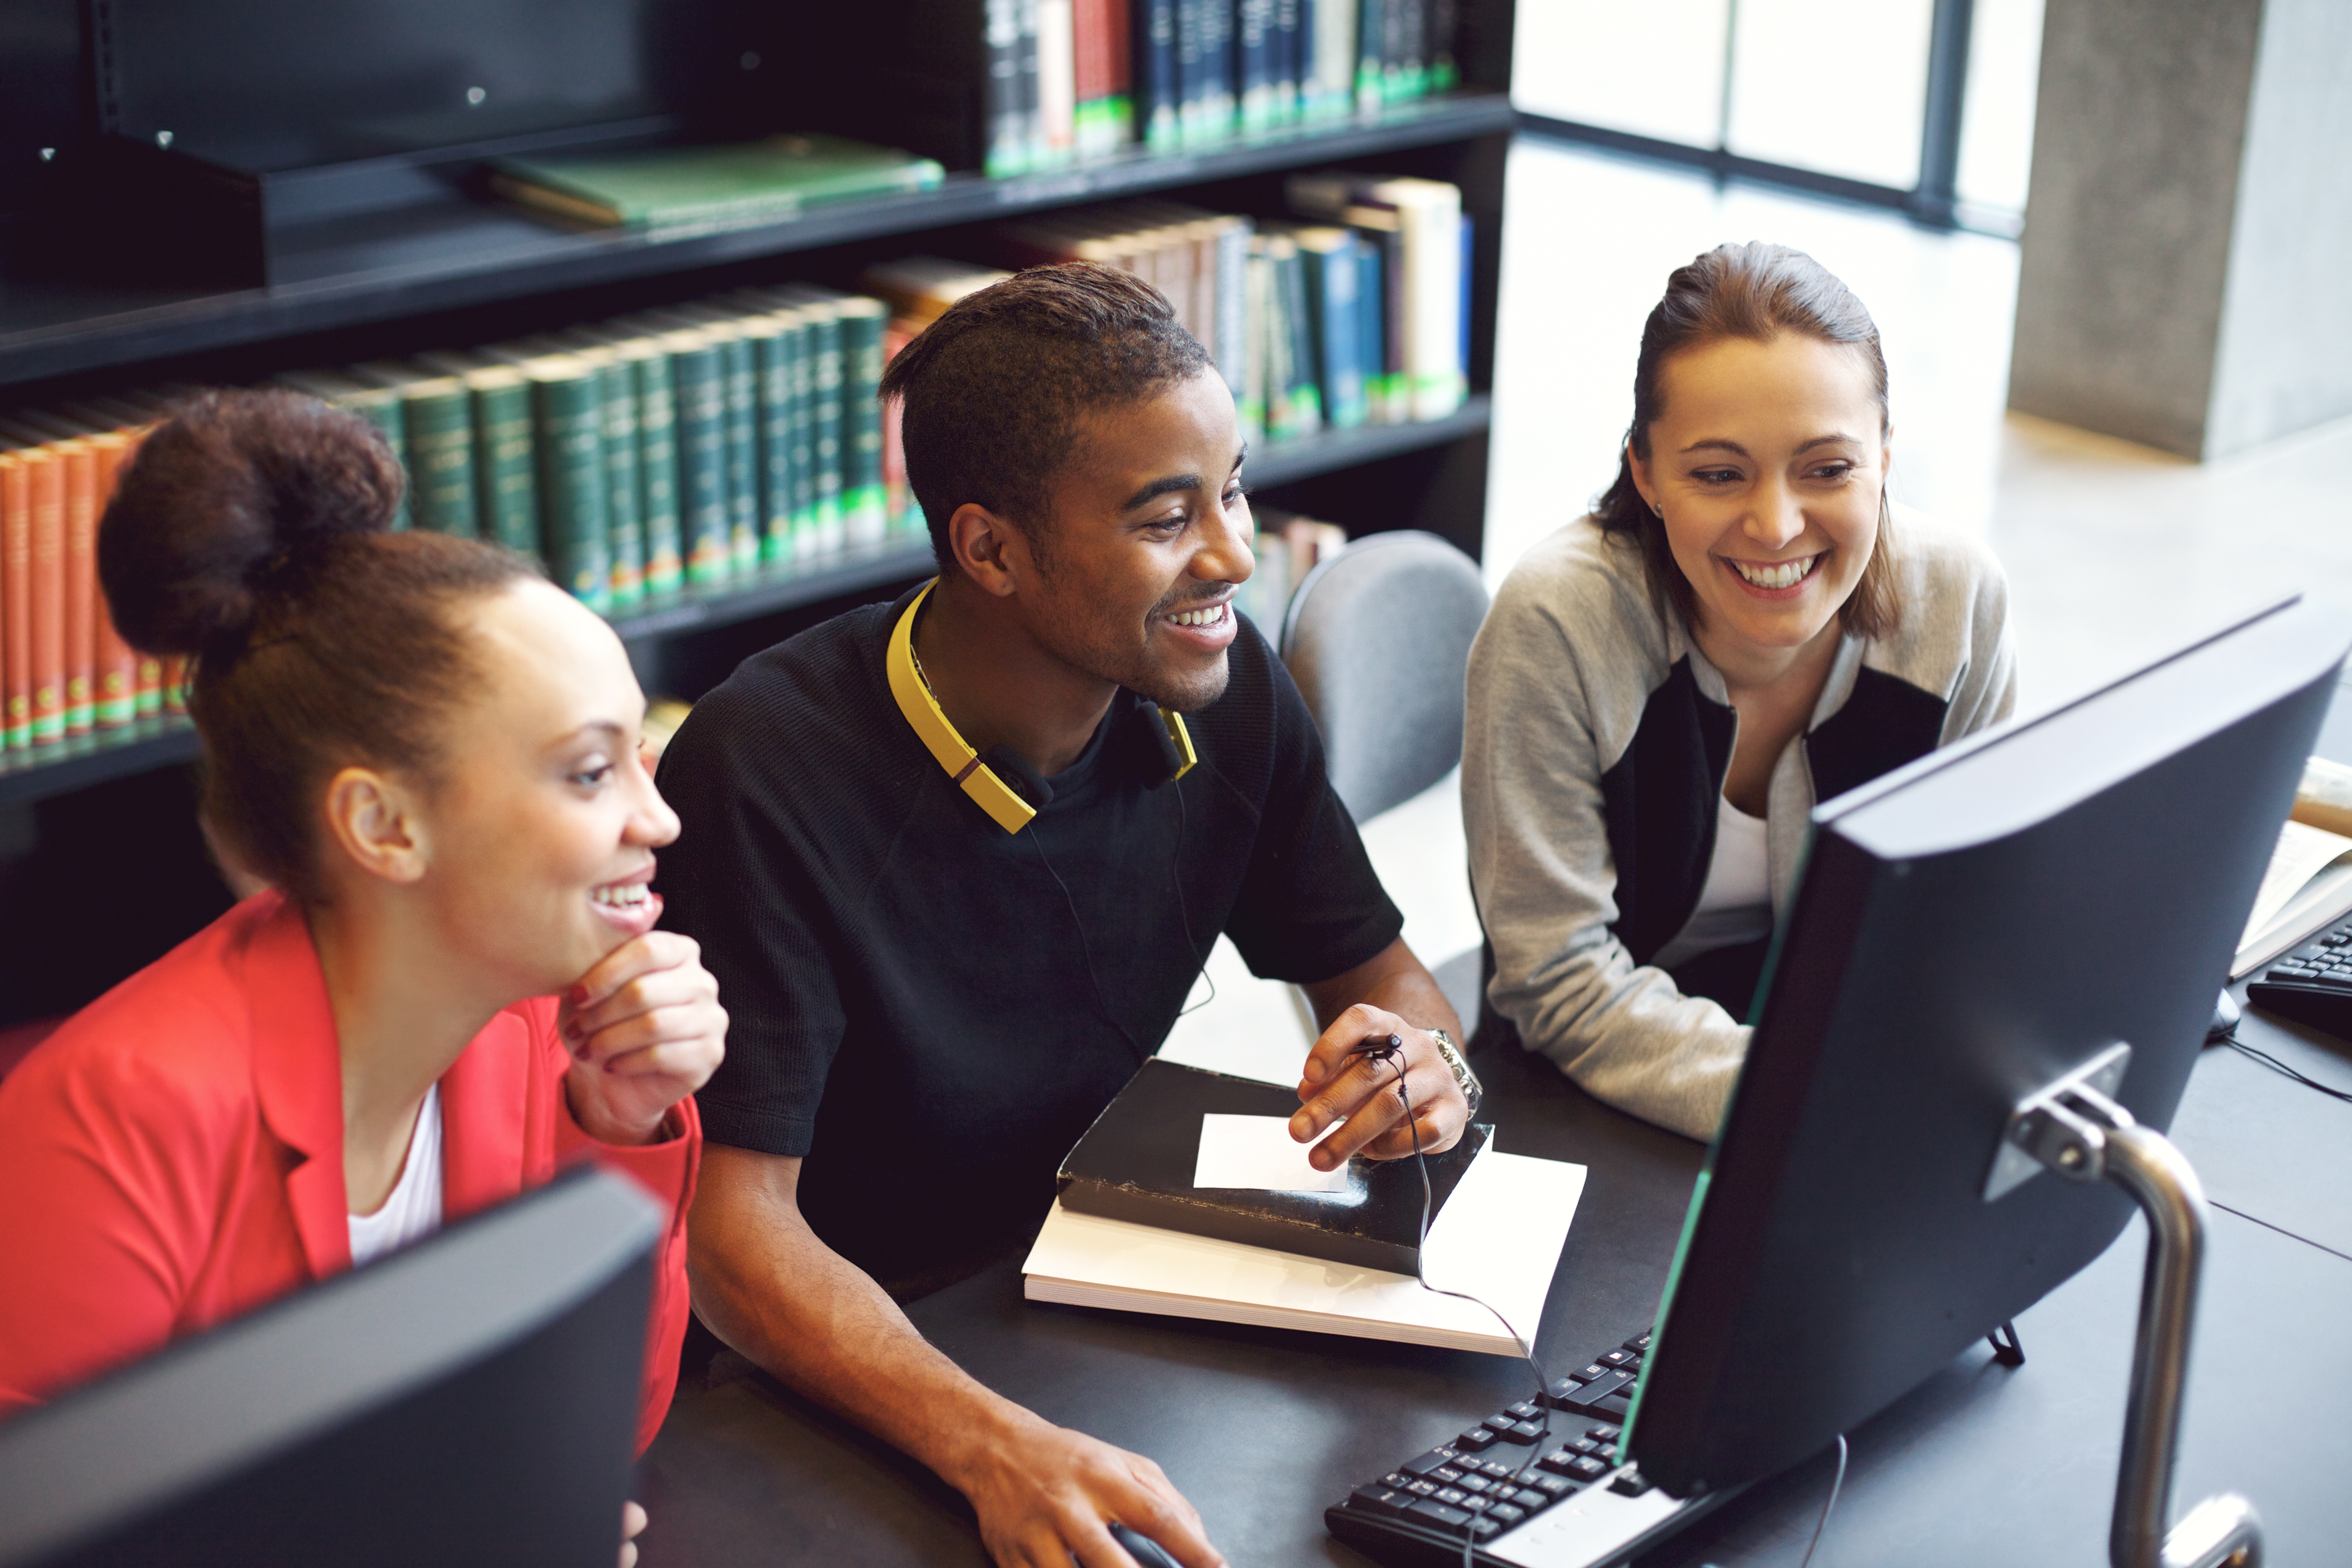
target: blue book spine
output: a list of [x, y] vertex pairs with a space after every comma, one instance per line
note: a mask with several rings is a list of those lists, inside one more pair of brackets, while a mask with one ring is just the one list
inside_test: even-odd
[[1351, 236], [1347, 245], [1314, 256], [1317, 265], [1308, 280], [1318, 286], [1314, 290], [1318, 344], [1318, 365], [1323, 388], [1326, 420], [1335, 428], [1351, 428], [1366, 423], [1364, 366], [1360, 342], [1363, 317], [1359, 282], [1361, 245]]
[[1133, 79], [1139, 97], [1138, 116], [1145, 143], [1155, 150], [1179, 145], [1181, 138], [1181, 95], [1177, 44], [1177, 0], [1134, 0], [1133, 27], [1135, 54]]
[[1236, 47], [1240, 79], [1240, 121], [1244, 132], [1263, 131], [1274, 122], [1274, 77], [1272, 53], [1277, 43], [1274, 35], [1276, 0], [1235, 0], [1237, 32]]
[[1272, 57], [1273, 120], [1276, 123], [1289, 123], [1302, 117], [1302, 89], [1310, 79], [1303, 51], [1311, 23], [1307, 0], [1273, 0], [1274, 16]]
[[1358, 316], [1357, 347], [1360, 359], [1361, 393], [1367, 423], [1385, 423], [1388, 417], [1388, 386], [1383, 246], [1360, 233], [1354, 241]]
[[1458, 330], [1455, 343], [1455, 353], [1461, 385], [1466, 390], [1468, 384], [1468, 346], [1472, 341], [1473, 291], [1473, 268], [1475, 253], [1475, 222], [1469, 215], [1464, 214], [1460, 220], [1461, 247]]

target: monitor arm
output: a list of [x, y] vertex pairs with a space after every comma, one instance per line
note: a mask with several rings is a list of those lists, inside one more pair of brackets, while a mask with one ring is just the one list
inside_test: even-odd
[[1985, 1194], [1989, 1202], [2043, 1168], [2074, 1183], [2112, 1182], [2130, 1194], [2146, 1216], [2149, 1237], [2110, 1545], [2112, 1568], [2259, 1568], [2263, 1556], [2259, 1517], [2247, 1499], [2231, 1492], [2206, 1499], [2170, 1529], [2168, 1522], [2189, 1351], [2203, 1258], [2206, 1205], [2200, 1184], [2188, 1161], [2162, 1133], [2140, 1124], [2111, 1097], [2130, 1055], [2120, 1043], [2018, 1104], [2011, 1117]]

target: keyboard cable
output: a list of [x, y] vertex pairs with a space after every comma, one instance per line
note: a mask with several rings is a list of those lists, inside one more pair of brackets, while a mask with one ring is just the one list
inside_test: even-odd
[[2232, 1033], [2221, 1037], [2220, 1042], [2313, 1090], [2341, 1101], [2352, 1102], [2352, 1092], [2333, 1087], [2308, 1077], [2285, 1062], [2262, 1050], [2240, 1041]]
[[[1350, 1049], [1349, 1056], [1360, 1057], [1377, 1066], [1387, 1065], [1396, 1073], [1393, 1085], [1402, 1105], [1423, 1192], [1423, 1205], [1415, 1261], [1415, 1281], [1426, 1291], [1471, 1302], [1490, 1313], [1521, 1349], [1522, 1355], [1536, 1380], [1536, 1403], [1541, 1414], [1537, 1439], [1510, 1478], [1515, 1489], [1524, 1483], [1528, 1471], [1549, 1445], [1552, 1408], [1546, 1397], [1550, 1384], [1535, 1353], [1533, 1337], [1522, 1335], [1497, 1308], [1471, 1293], [1433, 1286], [1425, 1278], [1423, 1258], [1433, 1215], [1433, 1191], [1427, 1167], [1427, 1156], [1420, 1140], [1415, 1112], [1405, 1082], [1402, 1039], [1395, 1034], [1368, 1038]], [[1477, 1539], [1475, 1528], [1464, 1531], [1463, 1568], [1474, 1568]]]
[[1832, 1488], [1799, 1568], [1810, 1568], [1828, 1521], [1838, 1500], [1847, 1468], [1849, 1449], [1846, 1437], [1842, 1433], [1838, 1437], [1838, 1460]]

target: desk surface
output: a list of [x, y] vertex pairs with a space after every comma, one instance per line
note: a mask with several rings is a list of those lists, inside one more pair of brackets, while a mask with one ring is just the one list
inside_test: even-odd
[[[1046, 1416], [1155, 1458], [1194, 1503], [1234, 1568], [1368, 1562], [1324, 1533], [1320, 1511], [1356, 1485], [1527, 1392], [1524, 1367], [1497, 1357], [1024, 1302], [1016, 1267], [1006, 1264], [912, 1305], [915, 1325], [977, 1377]], [[2352, 1110], [2233, 1051], [2210, 1049], [2197, 1067], [2172, 1130], [2215, 1204], [2174, 1508], [2224, 1489], [2244, 1491], [2263, 1512], [2271, 1559], [2285, 1565], [2342, 1562], [2352, 1529]], [[2145, 1239], [2137, 1219], [2105, 1256], [2018, 1321], [2028, 1363], [2010, 1372], [1973, 1351], [1853, 1436], [1849, 1479], [1817, 1563], [1934, 1568], [2104, 1564]], [[852, 1568], [986, 1564], [962, 1500], [920, 1468], [725, 1357], [712, 1384], [683, 1389], [642, 1470], [646, 1568], [819, 1563]], [[1543, 1314], [1539, 1354], [1580, 1357], [1651, 1323], [1703, 1149], [1599, 1105], [1543, 1061], [1482, 1058], [1500, 1148], [1587, 1164], [1590, 1177]], [[1829, 1483], [1826, 1454], [1751, 1490], [1643, 1558], [1642, 1568], [1780, 1568], [1799, 1563]], [[2322, 1081], [2352, 1089], [2352, 1046], [2249, 1012], [2239, 1037]], [[2352, 762], [2352, 700], [2338, 700], [2318, 745], [2322, 754]]]
[[[913, 1305], [915, 1324], [976, 1376], [1037, 1412], [1157, 1459], [1196, 1505], [1234, 1568], [1366, 1561], [1323, 1532], [1321, 1510], [1360, 1482], [1525, 1392], [1525, 1369], [1502, 1358], [1024, 1302], [1017, 1268], [1006, 1264]], [[2275, 1562], [2334, 1561], [2351, 1531], [2352, 1259], [2285, 1232], [2352, 1239], [2352, 1110], [2230, 1052], [2209, 1052], [2195, 1073], [2176, 1129], [2225, 1212], [2216, 1212], [2177, 1497], [2240, 1489], [2263, 1510]], [[1855, 1435], [1850, 1478], [1821, 1562], [1940, 1565], [2103, 1563], [2143, 1246], [2137, 1220], [2107, 1255], [2019, 1321], [2028, 1364], [2010, 1373], [1973, 1352]], [[645, 1464], [641, 1493], [656, 1521], [645, 1540], [647, 1568], [811, 1563], [845, 1565], [985, 1564], [961, 1500], [921, 1468], [724, 1357], [712, 1384], [684, 1389]], [[1591, 1179], [1545, 1310], [1539, 1352], [1579, 1356], [1650, 1323], [1702, 1150], [1598, 1105], [1540, 1060], [1487, 1061], [1501, 1148], [1587, 1163]], [[1645, 1568], [1795, 1563], [1828, 1485], [1825, 1457], [1761, 1485], [1644, 1558]], [[2352, 1053], [2255, 1019], [2246, 1035], [2317, 1075], [2352, 1083]]]

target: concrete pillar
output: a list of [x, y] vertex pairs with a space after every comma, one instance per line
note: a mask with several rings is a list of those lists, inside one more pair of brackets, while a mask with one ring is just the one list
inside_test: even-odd
[[2345, 0], [2048, 0], [2010, 391], [2011, 407], [2189, 456], [2208, 459], [2352, 414], [2352, 4]]

